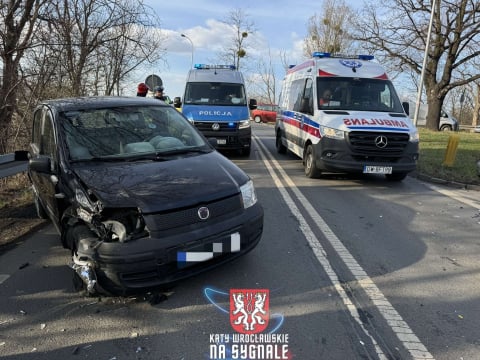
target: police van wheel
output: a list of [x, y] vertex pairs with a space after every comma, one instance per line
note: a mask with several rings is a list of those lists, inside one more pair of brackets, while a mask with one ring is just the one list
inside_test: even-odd
[[279, 131], [277, 132], [276, 141], [276, 146], [277, 152], [281, 154], [285, 154], [287, 152], [287, 148], [283, 145], [281, 136], [281, 132]]
[[315, 154], [314, 149], [312, 145], [308, 145], [304, 156], [304, 161], [305, 175], [310, 178], [316, 178], [320, 177], [321, 173], [321, 171], [316, 168], [315, 161]]
[[248, 156], [246, 157], [250, 156], [251, 152], [251, 145], [250, 147], [241, 149], [240, 151], [239, 149], [239, 154], [242, 156]]

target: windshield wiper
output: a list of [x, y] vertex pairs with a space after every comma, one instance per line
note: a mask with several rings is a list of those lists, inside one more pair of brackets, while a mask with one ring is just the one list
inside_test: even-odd
[[123, 161], [127, 160], [125, 158], [113, 157], [90, 157], [86, 158], [72, 159], [70, 161], [74, 163], [77, 162], [114, 162]]
[[194, 147], [192, 148], [184, 148], [161, 151], [156, 154], [161, 155], [175, 155], [179, 154], [198, 153], [207, 153], [211, 151], [213, 151], [209, 148], [206, 149], [202, 147]]

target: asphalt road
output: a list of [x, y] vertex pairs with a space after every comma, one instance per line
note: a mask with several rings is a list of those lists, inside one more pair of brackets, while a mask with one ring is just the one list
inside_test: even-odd
[[409, 178], [399, 183], [386, 182], [382, 176], [355, 177], [326, 175], [321, 179], [309, 179], [304, 176], [301, 161], [290, 154], [280, 155], [275, 152], [273, 125], [254, 124], [254, 146], [250, 158], [230, 157], [253, 178], [259, 199], [265, 210], [264, 234], [259, 246], [246, 256], [230, 264], [182, 282], [165, 293], [126, 298], [89, 298], [75, 291], [72, 284], [68, 252], [60, 246], [59, 237], [51, 226], [46, 227], [0, 258], [0, 356], [4, 359], [178, 359], [243, 358], [230, 350], [253, 349], [258, 351], [242, 359], [266, 359], [258, 355], [261, 343], [235, 343], [229, 316], [229, 289], [269, 289], [269, 320], [268, 331], [279, 335], [272, 359], [320, 360], [341, 359], [480, 359], [480, 263], [480, 195], [477, 191], [455, 190], [431, 185]]

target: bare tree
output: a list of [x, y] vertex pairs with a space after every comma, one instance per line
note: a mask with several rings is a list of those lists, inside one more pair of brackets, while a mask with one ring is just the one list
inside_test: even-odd
[[161, 45], [164, 40], [164, 37], [158, 28], [135, 23], [123, 25], [111, 30], [120, 34], [117, 41], [109, 42], [105, 44], [102, 48], [98, 49], [96, 58], [98, 62], [97, 72], [98, 70], [100, 77], [95, 83], [104, 85], [104, 93], [108, 95], [122, 93], [120, 85], [126, 77], [141, 65], [145, 63], [154, 63], [161, 59], [165, 55], [165, 50]]
[[229, 45], [225, 47], [219, 55], [220, 58], [228, 62], [232, 61], [236, 68], [240, 70], [240, 60], [247, 56], [248, 45], [247, 44], [249, 36], [254, 34], [256, 31], [254, 22], [250, 20], [249, 15], [239, 8], [237, 8], [229, 12], [226, 18], [223, 22], [232, 27], [232, 34], [230, 38], [231, 41]]
[[42, 0], [2, 0], [0, 3], [0, 41], [1, 39], [0, 55], [3, 64], [2, 69], [2, 76], [0, 83], [0, 132], [2, 135], [0, 138], [0, 152], [4, 153], [10, 150], [12, 135], [12, 120], [17, 107], [17, 97], [19, 90], [20, 79], [19, 74], [20, 63], [24, 55], [26, 50], [30, 45], [36, 24], [38, 12], [44, 1]]
[[250, 92], [258, 101], [269, 104], [276, 104], [277, 92], [276, 90], [277, 86], [275, 67], [272, 61], [272, 57], [270, 47], [267, 52], [260, 54], [256, 62], [257, 71], [252, 76], [249, 86]]
[[[68, 79], [72, 90], [70, 95], [99, 94], [113, 94], [115, 89], [119, 93], [119, 84], [123, 77], [144, 62], [151, 60], [155, 61], [162, 56], [161, 37], [149, 36], [145, 29], [158, 25], [157, 19], [151, 16], [141, 1], [127, 0], [57, 0], [54, 4], [54, 8], [49, 17], [44, 17], [52, 31], [52, 36], [56, 37], [52, 42], [52, 50], [63, 55], [65, 61], [63, 72], [68, 75]], [[99, 79], [104, 79], [103, 89], [99, 87]]]
[[353, 15], [352, 9], [346, 4], [344, 0], [324, 0], [322, 7], [323, 9], [321, 14], [314, 14], [308, 20], [307, 27], [308, 35], [304, 40], [304, 54], [308, 59], [314, 51], [322, 51], [334, 53], [351, 51], [353, 47], [352, 38], [348, 31]]
[[[424, 73], [424, 84], [428, 107], [426, 127], [437, 131], [440, 117], [440, 112], [446, 96], [450, 90], [480, 79], [480, 74], [472, 69], [473, 62], [480, 53], [480, 23], [478, 19], [480, 8], [478, 1], [464, 0], [443, 0], [437, 2], [434, 11], [432, 32], [426, 65]], [[431, 11], [431, 2], [421, 0], [385, 0], [380, 8], [377, 2], [371, 2], [369, 6], [365, 7], [362, 16], [357, 17], [356, 27], [357, 31], [356, 39], [366, 42], [371, 49], [383, 56], [383, 60], [392, 62], [395, 67], [399, 72], [409, 69], [420, 75], [422, 68], [424, 50], [425, 50]]]

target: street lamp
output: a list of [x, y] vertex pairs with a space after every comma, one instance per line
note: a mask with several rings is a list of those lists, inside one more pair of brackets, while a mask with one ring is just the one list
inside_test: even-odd
[[183, 34], [180, 35], [185, 38], [190, 42], [191, 46], [191, 68], [193, 68], [193, 60], [194, 50], [194, 46], [192, 41], [187, 35]]
[[428, 55], [430, 43], [432, 25], [435, 11], [436, 0], [432, 0], [432, 5], [428, 30], [425, 49], [424, 54], [423, 64], [422, 66], [419, 87], [417, 97], [417, 101], [413, 120], [416, 127], [417, 125], [418, 118], [419, 112], [421, 99], [423, 88], [423, 84], [425, 71]]

